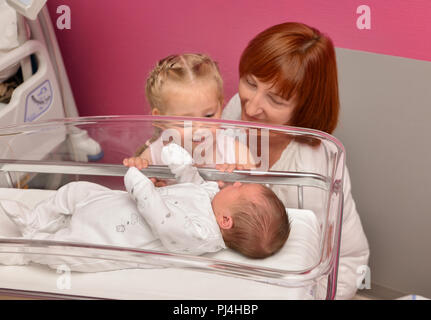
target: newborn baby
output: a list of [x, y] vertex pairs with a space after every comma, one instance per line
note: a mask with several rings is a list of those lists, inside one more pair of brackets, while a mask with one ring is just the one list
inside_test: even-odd
[[288, 237], [290, 229], [288, 218], [283, 204], [270, 189], [258, 184], [246, 184], [236, 183], [220, 190], [217, 183], [204, 181], [196, 168], [191, 157], [182, 147], [172, 143], [162, 149], [162, 159], [176, 177], [178, 184], [157, 188], [141, 171], [133, 167], [129, 168], [124, 179], [127, 192], [112, 190], [97, 184], [86, 182], [72, 182], [62, 187], [50, 198], [39, 203], [32, 211], [17, 202], [2, 200], [0, 204], [8, 215], [20, 229], [24, 238], [100, 244], [194, 254], [213, 252], [229, 247], [251, 258], [263, 258], [271, 255], [281, 248]]

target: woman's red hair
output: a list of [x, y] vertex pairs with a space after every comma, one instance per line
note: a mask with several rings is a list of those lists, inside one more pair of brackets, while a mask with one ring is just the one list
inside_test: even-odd
[[334, 47], [331, 39], [321, 33], [316, 29], [300, 23], [282, 23], [265, 30], [252, 39], [242, 54], [239, 66], [240, 77], [251, 74], [263, 82], [272, 84], [280, 96], [287, 100], [294, 97], [296, 105], [291, 121], [286, 125], [316, 129], [329, 133], [333, 132], [337, 126], [339, 110], [339, 98], [336, 59]]

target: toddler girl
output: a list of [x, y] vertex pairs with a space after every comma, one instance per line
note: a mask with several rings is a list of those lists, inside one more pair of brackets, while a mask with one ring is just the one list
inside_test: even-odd
[[[150, 105], [152, 115], [163, 115], [220, 119], [224, 100], [223, 89], [223, 82], [217, 65], [209, 56], [202, 54], [183, 54], [169, 56], [159, 61], [148, 77], [146, 84], [146, 95]], [[233, 170], [235, 163], [239, 164], [235, 167], [240, 169], [252, 166], [252, 158], [249, 154], [248, 149], [231, 138], [226, 136], [216, 137], [215, 130], [218, 127], [213, 124], [208, 127], [208, 131], [217, 142], [211, 145], [214, 157], [211, 163], [217, 163], [216, 159], [223, 159], [223, 163], [218, 163], [218, 168], [224, 170]], [[140, 169], [149, 164], [158, 165], [162, 164], [160, 158], [161, 150], [164, 144], [161, 133], [166, 128], [158, 127], [152, 138], [147, 141], [145, 145], [139, 148], [134, 157], [124, 159], [123, 163], [127, 166], [134, 166]], [[182, 139], [182, 145], [187, 149], [183, 130], [177, 127]], [[193, 150], [198, 146], [200, 141], [195, 141], [191, 144], [192, 150], [186, 150], [193, 155]], [[229, 141], [230, 147], [221, 146], [219, 141], [224, 139]], [[247, 163], [240, 163], [239, 157], [242, 151], [245, 156]], [[202, 130], [205, 124], [197, 124], [198, 129]], [[192, 134], [197, 133], [196, 129]], [[193, 137], [189, 137], [193, 141]]]

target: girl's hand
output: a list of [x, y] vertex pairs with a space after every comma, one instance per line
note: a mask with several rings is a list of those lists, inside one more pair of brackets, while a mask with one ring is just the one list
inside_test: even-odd
[[128, 167], [135, 167], [139, 169], [140, 170], [148, 167], [149, 163], [147, 160], [140, 157], [129, 157], [131, 158], [126, 158], [123, 160], [123, 164]]
[[[140, 157], [129, 157], [131, 158], [126, 158], [123, 160], [123, 164], [128, 167], [135, 167], [140, 170], [148, 167], [149, 163], [147, 160]], [[150, 179], [156, 187], [163, 187], [167, 185], [166, 181], [157, 179], [158, 178], [150, 178]]]

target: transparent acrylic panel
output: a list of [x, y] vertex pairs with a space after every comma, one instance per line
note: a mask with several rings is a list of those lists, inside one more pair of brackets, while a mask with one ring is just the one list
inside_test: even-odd
[[[197, 256], [175, 254], [167, 251], [159, 252], [141, 248], [92, 243], [83, 238], [81, 242], [68, 243], [45, 240], [27, 240], [6, 228], [12, 228], [6, 217], [0, 217], [0, 262], [13, 265], [0, 267], [0, 272], [12, 280], [15, 270], [28, 270], [29, 275], [44, 269], [47, 281], [28, 289], [59, 294], [61, 290], [52, 286], [52, 280], [59, 277], [58, 266], [69, 268], [76, 283], [89, 283], [105, 275], [104, 284], [121, 279], [133, 287], [129, 293], [115, 295], [115, 289], [107, 286], [104, 295], [94, 291], [94, 286], [63, 292], [68, 295], [114, 297], [149, 297], [199, 295], [200, 287], [214, 288], [212, 298], [219, 298], [217, 289], [223, 281], [237, 282], [237, 286], [246, 288], [250, 298], [260, 299], [256, 292], [260, 292], [266, 296], [273, 294], [281, 299], [318, 298], [333, 298], [335, 294], [342, 209], [342, 187], [344, 167], [344, 148], [338, 140], [326, 133], [300, 128], [270, 126], [240, 122], [186, 118], [141, 116], [137, 117], [94, 117], [56, 120], [24, 126], [4, 128], [0, 130], [0, 199], [7, 198], [26, 202], [30, 207], [53, 194], [54, 190], [72, 181], [89, 181], [117, 190], [125, 190], [123, 178], [128, 169], [122, 164], [124, 159], [139, 154], [149, 139], [153, 144], [150, 149], [151, 165], [141, 170], [144, 174], [169, 184], [175, 183], [174, 176], [160, 160], [161, 146], [171, 141], [181, 145], [190, 153], [202, 177], [210, 181], [222, 181], [227, 185], [236, 181], [247, 183], [259, 183], [269, 186], [283, 202], [294, 222], [287, 255], [278, 254], [266, 259], [249, 259], [229, 250]], [[78, 258], [85, 265], [100, 265], [105, 272], [81, 272], [73, 267]], [[184, 292], [184, 283], [188, 278], [202, 281], [201, 285]], [[29, 265], [17, 266], [12, 263], [24, 255], [35, 257]], [[135, 289], [136, 279], [132, 282], [127, 276], [137, 272], [142, 285]], [[56, 261], [50, 268], [43, 263], [46, 256], [54, 257]], [[160, 291], [146, 290], [145, 283], [159, 284]], [[304, 234], [315, 242], [299, 243]], [[17, 290], [25, 290], [25, 283], [21, 284]], [[178, 281], [166, 281], [171, 276]], [[14, 290], [12, 285], [2, 287]], [[241, 293], [233, 290], [232, 295]]]

